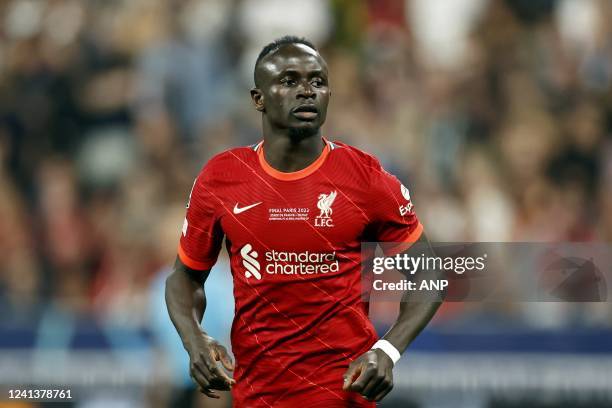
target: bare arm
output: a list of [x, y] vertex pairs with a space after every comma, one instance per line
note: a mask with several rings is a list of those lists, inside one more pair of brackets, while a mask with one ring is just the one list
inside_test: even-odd
[[206, 299], [204, 289], [204, 284], [210, 272], [211, 271], [196, 271], [189, 268], [181, 262], [177, 256], [173, 271], [166, 281], [165, 299], [170, 317], [181, 338], [186, 349], [193, 343], [193, 338], [204, 332], [200, 325], [203, 317], [206, 305]]
[[[410, 301], [408, 298], [411, 292], [407, 290], [403, 295], [400, 305], [399, 315], [396, 321], [383, 337], [397, 348], [400, 353], [404, 352], [410, 344], [426, 326], [431, 320], [442, 303], [443, 294], [440, 292], [431, 292], [427, 295], [430, 300], [416, 301]], [[433, 257], [435, 254], [428, 239], [423, 232], [417, 243], [420, 250], [419, 253], [423, 253], [427, 257]], [[427, 275], [428, 272], [418, 271], [414, 276], [418, 286], [421, 279], [427, 278], [440, 279], [443, 277], [439, 271], [428, 271], [433, 275]]]
[[[369, 400], [381, 401], [393, 388], [393, 361], [385, 352], [379, 349], [374, 349], [365, 353], [351, 363], [344, 376], [344, 385], [343, 389], [358, 392]], [[405, 291], [402, 298], [399, 315], [396, 321], [382, 339], [389, 341], [402, 354], [410, 344], [426, 326], [431, 320], [442, 303], [443, 293], [437, 292], [428, 294], [428, 298], [423, 300], [409, 300], [410, 291]], [[423, 254], [427, 257], [436, 256], [424, 232], [417, 242], [419, 250], [419, 254]], [[441, 273], [436, 271], [434, 275], [428, 275], [422, 271], [417, 271], [414, 276], [418, 287], [421, 279], [429, 278], [434, 279], [442, 278]]]
[[229, 390], [235, 382], [216, 364], [219, 360], [227, 370], [233, 370], [233, 364], [226, 349], [203, 330], [201, 324], [206, 306], [206, 299], [204, 289], [204, 284], [210, 271], [199, 271], [188, 268], [177, 256], [173, 271], [166, 281], [165, 299], [170, 317], [181, 338], [184, 346], [190, 357], [190, 373], [195, 382], [199, 385], [203, 393], [213, 398], [220, 398], [213, 390]]

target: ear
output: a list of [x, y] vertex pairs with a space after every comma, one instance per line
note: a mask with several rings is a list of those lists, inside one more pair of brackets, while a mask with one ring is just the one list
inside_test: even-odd
[[256, 110], [260, 112], [264, 112], [265, 111], [264, 106], [264, 98], [263, 94], [260, 89], [256, 88], [254, 88], [250, 90], [251, 98], [255, 107]]

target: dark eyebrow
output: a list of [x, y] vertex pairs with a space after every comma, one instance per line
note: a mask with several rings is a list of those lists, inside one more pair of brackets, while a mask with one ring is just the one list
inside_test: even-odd
[[282, 71], [281, 71], [279, 76], [283, 76], [287, 75], [298, 76], [300, 75], [298, 71], [291, 69], [286, 69]]
[[315, 70], [308, 73], [312, 76], [319, 76], [323, 77], [324, 75], [324, 71], [322, 70]]
[[[284, 70], [280, 72], [279, 77], [283, 77], [287, 75], [295, 76], [299, 76], [301, 75], [299, 71], [292, 69], [289, 68]], [[308, 73], [309, 77], [318, 76], [324, 76], [324, 71], [322, 70], [313, 70]]]

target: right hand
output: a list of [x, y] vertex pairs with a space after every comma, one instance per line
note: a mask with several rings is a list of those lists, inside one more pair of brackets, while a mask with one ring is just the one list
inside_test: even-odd
[[195, 383], [200, 387], [200, 391], [209, 397], [218, 399], [220, 396], [212, 390], [229, 391], [236, 381], [229, 377], [219, 366], [216, 362], [220, 362], [227, 371], [233, 371], [234, 365], [225, 347], [220, 344], [213, 338], [204, 334], [199, 334], [190, 344], [187, 349], [190, 359], [190, 374]]

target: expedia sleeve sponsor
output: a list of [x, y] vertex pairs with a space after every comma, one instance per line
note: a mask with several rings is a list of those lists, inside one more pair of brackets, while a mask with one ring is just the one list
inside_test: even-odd
[[405, 243], [417, 241], [422, 231], [422, 226], [417, 218], [409, 189], [394, 176], [386, 171], [376, 162], [372, 172], [370, 188], [370, 197], [368, 209], [370, 223], [368, 239], [372, 241]]

